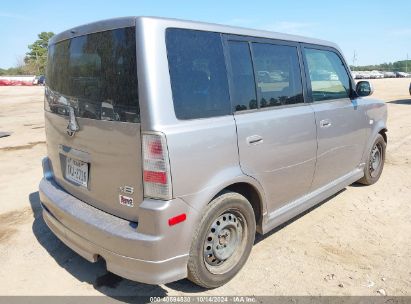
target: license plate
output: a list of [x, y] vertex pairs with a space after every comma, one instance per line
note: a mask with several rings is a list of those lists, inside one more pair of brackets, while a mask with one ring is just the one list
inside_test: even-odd
[[66, 170], [65, 175], [66, 179], [67, 179], [77, 184], [82, 186], [87, 187], [88, 179], [88, 163], [78, 160], [77, 160], [67, 157], [66, 160]]

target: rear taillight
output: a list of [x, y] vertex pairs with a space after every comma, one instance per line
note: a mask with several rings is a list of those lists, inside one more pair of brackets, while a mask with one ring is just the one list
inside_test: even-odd
[[143, 134], [142, 139], [143, 167], [144, 196], [157, 199], [168, 200], [172, 198], [171, 178], [170, 173], [168, 154], [165, 136], [161, 134], [153, 134]]

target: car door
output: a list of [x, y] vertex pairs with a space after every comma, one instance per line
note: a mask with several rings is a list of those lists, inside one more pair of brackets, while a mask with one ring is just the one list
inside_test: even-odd
[[313, 109], [304, 100], [302, 77], [298, 44], [281, 41], [250, 39], [244, 37], [228, 36], [226, 42], [230, 88], [230, 92], [237, 129], [239, 156], [241, 169], [244, 173], [257, 179], [263, 187], [266, 195], [268, 212], [271, 212], [305, 194], [310, 188], [314, 172], [317, 145], [316, 140], [316, 127]]
[[312, 106], [315, 112], [318, 144], [317, 159], [315, 174], [311, 190], [317, 189], [351, 172], [360, 165], [365, 139], [365, 117], [361, 106], [356, 99], [351, 99], [352, 83], [346, 66], [340, 54], [334, 49], [316, 46], [304, 45], [303, 49], [307, 84], [311, 96]]

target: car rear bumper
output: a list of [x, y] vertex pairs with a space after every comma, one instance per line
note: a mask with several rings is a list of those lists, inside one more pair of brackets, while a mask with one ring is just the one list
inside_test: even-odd
[[[179, 199], [168, 201], [145, 200], [140, 204], [139, 223], [133, 223], [109, 214], [89, 205], [70, 195], [55, 183], [51, 174], [47, 174], [47, 168], [44, 168], [45, 173], [39, 187], [40, 198], [43, 209], [43, 217], [47, 225], [57, 237], [69, 247], [89, 261], [96, 262], [99, 257], [104, 258], [108, 270], [123, 277], [136, 281], [151, 284], [161, 284], [181, 279], [187, 277], [187, 264], [191, 238], [191, 233], [186, 233], [194, 229], [187, 229], [187, 225], [191, 225], [190, 218], [195, 218], [193, 209], [189, 208], [185, 202]], [[171, 227], [168, 224], [167, 219], [182, 213], [187, 213], [187, 222], [181, 223]], [[47, 163], [43, 162], [43, 167], [47, 167]]]

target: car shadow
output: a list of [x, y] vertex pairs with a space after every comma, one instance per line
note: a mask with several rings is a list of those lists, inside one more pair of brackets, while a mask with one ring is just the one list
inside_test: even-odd
[[386, 103], [393, 104], [409, 105], [411, 105], [411, 98], [409, 99], [405, 99], [397, 100], [389, 101]]
[[[103, 260], [92, 264], [73, 251], [58, 239], [50, 230], [45, 223], [42, 216], [42, 208], [40, 204], [39, 193], [35, 192], [29, 195], [29, 199], [34, 216], [34, 221], [32, 226], [32, 230], [37, 240], [46, 250], [55, 261], [79, 281], [88, 283], [101, 293], [115, 299], [130, 303], [134, 303], [138, 297], [148, 297], [152, 296], [159, 297], [164, 297], [168, 295], [167, 290], [158, 285], [149, 285], [128, 280], [107, 271]], [[254, 244], [255, 245], [296, 221], [308, 213], [321, 206], [347, 189], [344, 188], [337, 193], [277, 227], [265, 235], [257, 234]], [[198, 286], [187, 279], [184, 279], [164, 285], [175, 291], [190, 293], [197, 293], [206, 291], [206, 289]]]
[[[107, 271], [103, 260], [93, 263], [89, 262], [73, 251], [56, 237], [47, 226], [42, 217], [42, 209], [38, 192], [34, 192], [29, 195], [29, 199], [34, 218], [32, 229], [34, 235], [40, 244], [50, 255], [55, 260], [59, 266], [63, 268], [78, 280], [87, 283], [103, 294], [117, 300], [130, 303], [141, 302], [143, 296], [145, 298], [152, 296], [159, 297], [164, 297], [168, 295], [168, 291], [159, 285], [150, 285], [128, 280]], [[206, 289], [199, 287], [186, 279], [171, 283], [165, 285], [169, 288], [178, 291], [193, 293], [201, 292]]]
[[293, 223], [305, 215], [318, 208], [343, 192], [346, 191], [346, 187], [333, 195], [324, 200], [312, 207], [294, 217], [280, 225], [275, 228], [269, 232], [263, 235], [262, 234], [258, 234], [256, 235], [254, 245], [255, 245], [276, 233], [289, 225]]
[[356, 182], [352, 184], [351, 183], [350, 187], [359, 188], [363, 187], [367, 187], [369, 186], [358, 182]]

